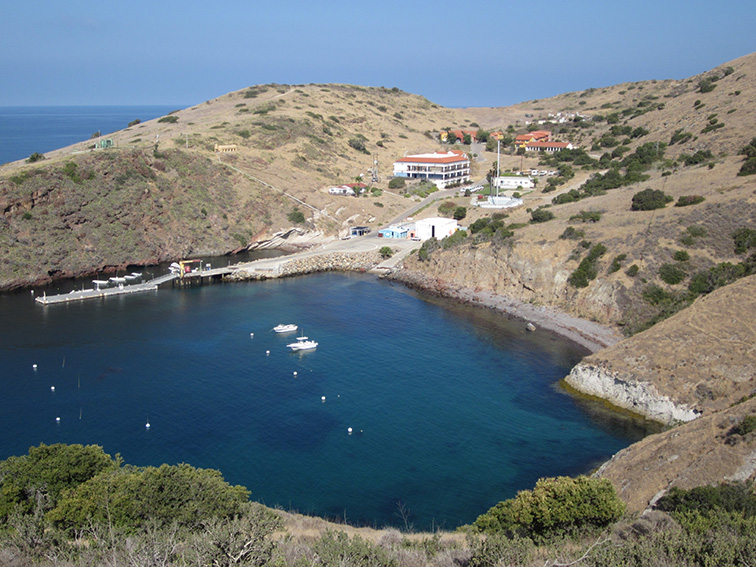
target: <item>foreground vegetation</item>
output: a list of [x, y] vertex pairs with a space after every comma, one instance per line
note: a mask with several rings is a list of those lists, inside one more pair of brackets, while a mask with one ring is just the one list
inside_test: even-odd
[[741, 484], [699, 488], [689, 491], [674, 489], [658, 502], [658, 509], [637, 518], [623, 516], [625, 509], [609, 481], [584, 477], [541, 479], [533, 490], [522, 491], [515, 499], [502, 502], [454, 534], [404, 534], [395, 529], [380, 531], [337, 526], [321, 520], [292, 515], [249, 502], [247, 489], [226, 483], [218, 471], [197, 469], [188, 465], [149, 467], [128, 466], [104, 453], [100, 446], [58, 445], [31, 447], [29, 454], [0, 462], [0, 565], [111, 565], [168, 566], [206, 565], [345, 566], [435, 566], [564, 565], [578, 561], [586, 565], [752, 565], [756, 559], [756, 498], [751, 487]]

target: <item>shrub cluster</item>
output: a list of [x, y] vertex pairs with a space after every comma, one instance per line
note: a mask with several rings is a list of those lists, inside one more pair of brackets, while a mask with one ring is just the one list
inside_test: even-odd
[[616, 522], [624, 513], [625, 505], [618, 497], [611, 483], [606, 479], [599, 479], [582, 476], [577, 478], [563, 477], [540, 479], [533, 489], [519, 492], [516, 498], [501, 502], [476, 519], [472, 526], [476, 531], [488, 534], [502, 534], [529, 538], [542, 541], [550, 538], [582, 532], [602, 529]]
[[706, 199], [702, 196], [698, 195], [687, 195], [685, 196], [680, 196], [674, 206], [679, 207], [688, 206], [702, 203]]
[[662, 191], [648, 188], [635, 194], [632, 198], [631, 210], [636, 211], [645, 211], [657, 209], [665, 207], [667, 203], [672, 201], [674, 198], [666, 194]]
[[535, 223], [539, 223], [546, 222], [555, 218], [554, 213], [543, 207], [539, 207], [531, 212], [531, 222]]
[[742, 148], [740, 154], [747, 156], [738, 174], [740, 176], [744, 176], [756, 174], [756, 137], [751, 142]]
[[577, 269], [571, 273], [568, 279], [568, 283], [574, 287], [579, 288], [587, 287], [592, 280], [596, 278], [597, 274], [597, 261], [607, 250], [605, 246], [599, 243], [593, 246], [586, 257], [580, 263]]

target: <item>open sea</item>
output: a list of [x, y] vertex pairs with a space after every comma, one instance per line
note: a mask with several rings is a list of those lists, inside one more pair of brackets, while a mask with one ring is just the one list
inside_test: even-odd
[[[361, 525], [451, 529], [472, 521], [494, 504], [534, 485], [539, 477], [585, 473], [647, 433], [642, 424], [566, 394], [557, 383], [586, 352], [546, 332], [527, 333], [522, 323], [482, 309], [428, 296], [367, 275], [322, 274], [289, 279], [171, 289], [45, 307], [35, 303], [29, 289], [0, 295], [0, 459], [22, 454], [41, 442], [96, 444], [133, 465], [189, 464], [220, 470], [228, 482], [247, 486], [254, 501]], [[44, 124], [60, 124], [43, 110], [17, 132], [39, 132], [20, 156], [0, 155], [0, 163], [45, 149], [40, 140], [64, 138], [57, 126], [43, 136]], [[296, 354], [285, 347], [297, 334], [280, 335], [271, 331], [278, 323], [294, 323], [319, 344], [317, 350]], [[112, 130], [149, 115], [121, 108], [103, 110], [105, 116], [120, 116]], [[109, 130], [103, 119], [89, 121], [90, 112], [80, 109], [79, 131]], [[91, 283], [58, 282], [45, 290], [49, 294]], [[8, 117], [0, 112], [4, 138]]]
[[73, 106], [15, 107], [0, 107], [0, 164], [27, 158], [34, 152], [43, 153], [90, 139], [92, 134], [99, 131], [104, 135], [126, 128], [129, 123], [136, 119], [145, 121], [165, 115], [174, 110], [181, 109], [183, 105], [171, 106]]

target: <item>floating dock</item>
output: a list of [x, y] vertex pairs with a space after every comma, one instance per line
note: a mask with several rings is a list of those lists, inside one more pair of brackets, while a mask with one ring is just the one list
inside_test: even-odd
[[47, 296], [35, 297], [35, 301], [43, 305], [50, 305], [90, 299], [105, 298], [113, 296], [157, 290], [160, 286], [169, 282], [185, 285], [190, 285], [196, 282], [203, 285], [205, 277], [209, 280], [222, 278], [223, 276], [232, 272], [230, 267], [197, 270], [180, 274], [174, 273], [167, 274], [142, 283], [129, 284], [119, 283], [116, 287], [100, 288], [96, 284], [95, 289], [73, 290], [69, 293]]

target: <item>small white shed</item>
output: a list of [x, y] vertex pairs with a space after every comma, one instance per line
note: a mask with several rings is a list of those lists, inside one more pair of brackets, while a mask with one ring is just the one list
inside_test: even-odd
[[423, 241], [434, 237], [439, 240], [456, 232], [459, 227], [457, 221], [453, 219], [437, 217], [432, 217], [416, 221], [415, 226], [415, 236]]

